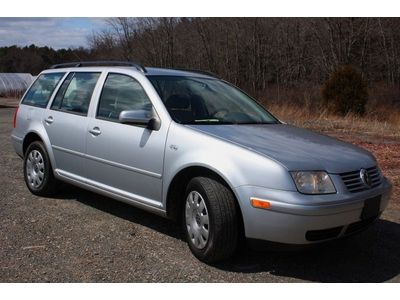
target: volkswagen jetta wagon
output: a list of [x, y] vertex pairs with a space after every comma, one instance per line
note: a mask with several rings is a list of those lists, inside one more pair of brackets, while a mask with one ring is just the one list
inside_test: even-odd
[[337, 239], [360, 231], [377, 219], [388, 204], [392, 185], [382, 174], [374, 157], [365, 150], [344, 142], [281, 122], [245, 93], [231, 84], [205, 72], [155, 68], [147, 68], [130, 62], [86, 62], [57, 65], [41, 73], [23, 97], [15, 114], [12, 140], [16, 153], [24, 159], [23, 173], [27, 187], [33, 194], [44, 196], [56, 192], [60, 180], [181, 222], [190, 249], [198, 259], [210, 263], [231, 257], [244, 237], [255, 245], [262, 240], [285, 245], [305, 245]]

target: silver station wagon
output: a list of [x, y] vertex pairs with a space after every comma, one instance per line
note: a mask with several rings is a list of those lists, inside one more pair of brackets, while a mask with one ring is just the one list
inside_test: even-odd
[[24, 176], [27, 187], [34, 195], [47, 196], [55, 192], [61, 180], [181, 222], [190, 250], [198, 259], [210, 263], [232, 257], [244, 237], [251, 245], [269, 244], [301, 246], [341, 238], [360, 231], [377, 219], [388, 204], [392, 185], [382, 174], [374, 157], [367, 151], [339, 140], [282, 123], [241, 90], [209, 73], [198, 71], [151, 68], [128, 62], [100, 61], [57, 65], [41, 73], [23, 97], [15, 114], [12, 140], [16, 153], [24, 159]]

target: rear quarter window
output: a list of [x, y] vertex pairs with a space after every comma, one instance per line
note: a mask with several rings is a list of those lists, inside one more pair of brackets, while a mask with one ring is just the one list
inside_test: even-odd
[[30, 105], [45, 108], [50, 98], [59, 82], [65, 73], [49, 73], [40, 75], [28, 91], [22, 101], [22, 104]]

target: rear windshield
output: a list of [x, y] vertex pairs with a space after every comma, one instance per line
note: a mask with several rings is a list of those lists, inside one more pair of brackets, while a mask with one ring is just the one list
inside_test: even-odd
[[183, 76], [148, 76], [171, 116], [177, 122], [183, 124], [202, 124], [209, 125], [232, 124], [275, 124], [280, 122], [254, 100], [239, 89], [221, 80], [210, 78]]
[[65, 73], [49, 73], [40, 75], [34, 83], [26, 94], [22, 102], [24, 104], [45, 108], [47, 104], [57, 85]]

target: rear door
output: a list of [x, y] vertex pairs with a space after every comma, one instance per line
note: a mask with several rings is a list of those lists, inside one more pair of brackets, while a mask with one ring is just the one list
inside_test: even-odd
[[151, 110], [156, 113], [148, 96], [138, 79], [126, 74], [109, 72], [106, 77], [95, 114], [90, 120], [87, 134], [87, 173], [88, 183], [132, 200], [148, 205], [161, 207], [162, 176], [165, 142], [168, 128], [167, 124], [161, 124], [160, 130], [154, 131], [138, 126], [122, 124], [118, 122], [120, 112], [124, 110]]
[[49, 109], [47, 109], [44, 115], [44, 121], [46, 130], [48, 134], [53, 151], [56, 164], [55, 168], [57, 172], [64, 176], [74, 179], [84, 179], [80, 177], [85, 177], [85, 161], [84, 157], [86, 149], [86, 135], [88, 123], [87, 113], [94, 89], [101, 74], [100, 72], [70, 72], [60, 87]]

